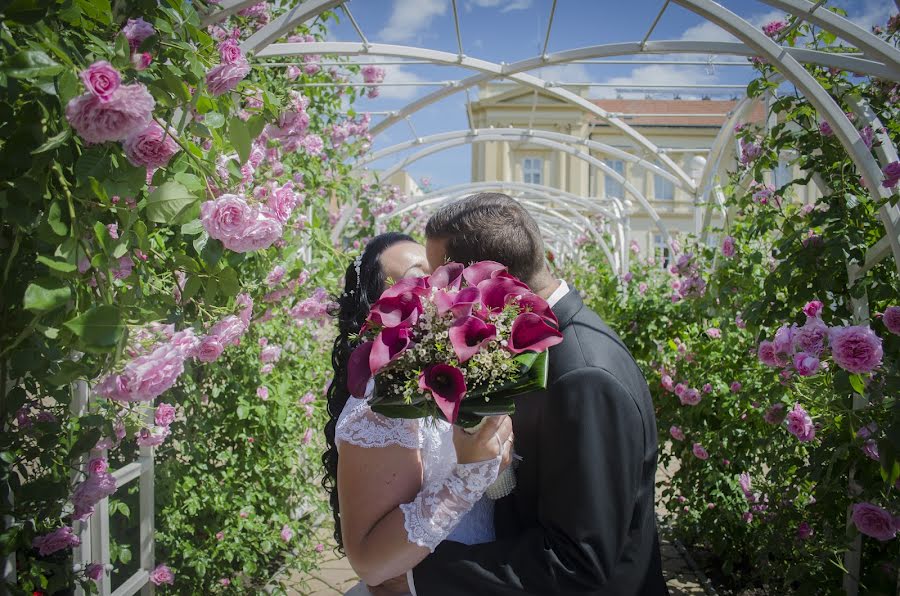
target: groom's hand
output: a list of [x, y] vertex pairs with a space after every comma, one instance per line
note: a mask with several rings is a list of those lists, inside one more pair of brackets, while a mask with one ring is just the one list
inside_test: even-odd
[[408, 585], [406, 573], [386, 581], [378, 586], [368, 586], [369, 592], [374, 596], [391, 596], [406, 595], [410, 593], [409, 585]]
[[456, 426], [453, 427], [454, 433], [453, 439], [457, 455], [457, 462], [463, 464], [479, 462], [496, 458], [498, 455], [502, 455], [501, 471], [510, 464], [513, 439], [512, 421], [508, 415], [487, 417], [485, 423], [475, 433], [471, 434]]

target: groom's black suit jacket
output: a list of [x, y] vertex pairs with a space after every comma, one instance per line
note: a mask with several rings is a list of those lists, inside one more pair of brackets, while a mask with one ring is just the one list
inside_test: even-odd
[[549, 380], [547, 389], [518, 399], [513, 421], [516, 453], [523, 458], [516, 469], [517, 487], [513, 494], [495, 503], [496, 542], [468, 546], [446, 540], [412, 571], [416, 595], [593, 594], [615, 596], [668, 594], [662, 575], [654, 503], [654, 483], [657, 461], [657, 432], [651, 396], [640, 369], [618, 336], [572, 290], [554, 306], [564, 339], [549, 352]]

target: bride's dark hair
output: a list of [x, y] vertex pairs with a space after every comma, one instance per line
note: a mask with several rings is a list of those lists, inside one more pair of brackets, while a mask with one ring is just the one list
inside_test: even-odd
[[335, 525], [334, 536], [339, 550], [343, 552], [337, 484], [338, 454], [335, 442], [336, 422], [350, 395], [347, 385], [347, 362], [356, 344], [350, 337], [358, 333], [369, 313], [371, 306], [380, 296], [385, 288], [386, 276], [380, 262], [380, 256], [387, 249], [398, 242], [416, 242], [413, 238], [405, 234], [389, 232], [377, 236], [369, 242], [360, 257], [348, 266], [345, 275], [344, 291], [337, 300], [330, 314], [337, 319], [338, 335], [334, 341], [332, 353], [333, 379], [327, 391], [327, 407], [329, 419], [325, 427], [325, 435], [328, 448], [322, 455], [322, 462], [326, 472], [322, 482], [324, 488], [329, 492]]

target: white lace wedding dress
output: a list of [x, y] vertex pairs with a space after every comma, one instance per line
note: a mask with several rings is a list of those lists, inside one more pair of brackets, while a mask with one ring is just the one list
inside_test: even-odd
[[[380, 447], [396, 445], [419, 450], [424, 471], [423, 488], [413, 503], [399, 505], [404, 514], [409, 541], [433, 549], [444, 539], [469, 544], [490, 542], [495, 539], [493, 517], [494, 501], [482, 495], [485, 489], [496, 479], [500, 459], [470, 464], [457, 464], [451, 425], [445, 421], [432, 419], [416, 420], [390, 419], [373, 412], [365, 400], [351, 397], [340, 415], [336, 426], [335, 439], [339, 452], [341, 442], [363, 447]], [[346, 594], [355, 596], [369, 594], [364, 584], [360, 583]]]

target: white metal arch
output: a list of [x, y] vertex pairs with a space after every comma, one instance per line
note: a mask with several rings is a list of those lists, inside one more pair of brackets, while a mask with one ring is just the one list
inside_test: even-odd
[[[531, 137], [526, 134], [519, 137], [522, 141], [555, 149], [566, 153], [593, 165], [621, 184], [626, 192], [638, 201], [656, 225], [666, 242], [670, 242], [670, 235], [666, 226], [655, 209], [639, 190], [620, 174], [616, 172], [601, 160], [575, 148], [551, 140]], [[511, 141], [509, 136], [486, 134], [464, 137], [432, 145], [408, 157], [382, 172], [382, 176], [386, 178], [403, 168], [425, 157], [453, 147], [475, 143], [505, 141]]]
[[519, 138], [523, 135], [576, 145], [580, 145], [615, 158], [635, 164], [671, 181], [677, 186], [691, 193], [693, 189], [685, 186], [682, 180], [666, 170], [653, 163], [626, 151], [607, 144], [567, 134], [533, 129], [509, 128], [490, 128], [483, 129], [466, 129], [425, 136], [396, 144], [368, 154], [362, 159], [357, 161], [353, 168], [364, 167], [378, 160], [393, 154], [419, 145], [423, 145], [482, 134], [493, 134], [508, 135]]

